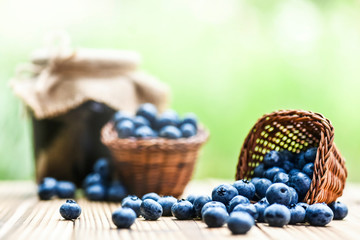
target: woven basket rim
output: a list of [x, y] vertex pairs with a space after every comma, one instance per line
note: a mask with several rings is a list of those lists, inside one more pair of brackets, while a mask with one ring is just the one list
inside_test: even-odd
[[209, 132], [204, 126], [200, 126], [196, 135], [188, 138], [172, 139], [160, 138], [162, 137], [142, 139], [133, 137], [129, 138], [119, 138], [114, 128], [114, 124], [111, 120], [102, 128], [101, 133], [101, 138], [102, 142], [106, 145], [111, 145], [116, 146], [120, 148], [140, 148], [138, 147], [148, 148], [156, 146], [161, 146], [162, 149], [170, 148], [174, 148], [174, 146], [184, 146], [201, 145], [207, 141], [209, 137]]
[[[319, 145], [315, 147], [318, 149], [314, 165], [314, 173], [313, 175], [310, 188], [305, 197], [307, 201], [312, 203], [318, 201], [318, 195], [325, 188], [329, 188], [328, 184], [332, 184], [326, 179], [324, 179], [325, 174], [330, 170], [325, 166], [330, 159], [331, 158], [336, 158], [343, 167], [342, 174], [343, 181], [342, 186], [336, 186], [337, 193], [340, 197], [344, 188], [347, 175], [347, 171], [345, 165], [345, 160], [341, 155], [334, 142], [334, 129], [329, 119], [325, 118], [322, 114], [304, 110], [278, 110], [264, 115], [259, 118], [250, 130], [245, 139], [240, 152], [235, 179], [239, 179], [246, 176], [249, 150], [248, 147], [252, 148], [255, 140], [254, 136], [261, 127], [273, 121], [272, 117], [295, 122], [314, 121], [318, 122], [320, 134]], [[325, 199], [322, 196], [321, 199]]]

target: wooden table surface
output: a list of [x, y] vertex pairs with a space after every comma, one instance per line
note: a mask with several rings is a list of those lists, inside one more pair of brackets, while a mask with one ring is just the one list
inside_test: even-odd
[[[360, 239], [360, 185], [348, 184], [345, 190], [344, 195], [340, 200], [347, 204], [349, 208], [349, 214], [343, 221], [333, 221], [325, 227], [314, 227], [306, 225], [286, 226], [282, 228], [270, 227], [266, 224], [258, 223], [246, 235], [236, 236], [231, 234], [227, 227], [209, 229], [201, 220], [191, 220], [181, 221], [171, 217], [162, 217], [157, 221], [146, 221], [142, 218], [138, 218], [130, 230], [117, 230], [111, 220], [111, 214], [121, 204], [102, 202], [90, 202], [85, 199], [77, 199], [82, 209], [81, 217], [74, 222], [63, 220], [58, 212], [61, 204], [65, 202], [62, 198], [48, 201], [39, 201], [36, 194], [36, 185], [31, 182], [0, 182], [0, 239], [103, 239], [167, 239], [229, 239], [233, 238], [250, 239], [326, 239], [330, 240], [337, 239]], [[211, 189], [223, 181], [215, 180], [190, 182], [183, 196], [193, 193], [201, 193], [210, 195]]]

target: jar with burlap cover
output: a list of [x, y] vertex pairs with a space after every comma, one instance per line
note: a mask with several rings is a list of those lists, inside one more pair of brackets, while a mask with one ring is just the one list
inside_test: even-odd
[[239, 157], [239, 161], [237, 166], [236, 179], [252, 179], [254, 168], [262, 162], [265, 154], [272, 150], [280, 151], [287, 150], [294, 153], [298, 153], [312, 147], [317, 147], [317, 151], [311, 185], [304, 199], [298, 199], [311, 204], [321, 202], [330, 203], [334, 201], [342, 195], [347, 175], [347, 170], [345, 166], [345, 160], [341, 155], [334, 142], [334, 129], [330, 121], [321, 114], [308, 111], [298, 110], [281, 110], [262, 116], [255, 124], [245, 139]]
[[100, 130], [116, 111], [121, 110], [134, 113], [139, 105], [146, 102], [152, 103], [160, 109], [166, 109], [168, 101], [169, 88], [154, 77], [139, 70], [140, 56], [136, 52], [119, 50], [87, 49], [67, 49], [41, 49], [34, 52], [30, 63], [21, 66], [15, 79], [11, 79], [11, 85], [15, 93], [23, 102], [29, 111], [32, 119], [36, 165], [36, 176], [38, 181], [47, 176], [51, 176], [61, 180], [71, 180], [79, 185], [86, 175], [92, 170], [92, 166], [99, 157], [110, 157], [109, 150], [100, 142]]

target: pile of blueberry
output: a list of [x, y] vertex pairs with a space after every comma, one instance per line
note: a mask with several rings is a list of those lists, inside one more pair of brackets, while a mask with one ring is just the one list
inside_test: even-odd
[[188, 138], [197, 134], [197, 118], [195, 114], [191, 113], [186, 114], [182, 120], [175, 110], [168, 110], [158, 115], [158, 110], [153, 104], [149, 103], [144, 104], [140, 105], [136, 113], [136, 116], [132, 116], [124, 111], [120, 111], [115, 113], [112, 119], [119, 138], [128, 138], [132, 137], [139, 138], [154, 138], [159, 137], [171, 139]]
[[298, 203], [293, 199], [293, 195], [288, 186], [282, 183], [273, 183], [267, 190], [264, 198], [253, 205], [249, 200], [256, 198], [256, 188], [253, 183], [246, 180], [239, 180], [232, 184], [222, 184], [213, 189], [211, 197], [207, 195], [189, 195], [187, 199], [178, 200], [171, 196], [164, 196], [162, 197], [155, 193], [149, 193], [144, 195], [141, 199], [133, 195], [128, 196], [122, 200], [122, 206], [114, 211], [112, 215], [113, 223], [119, 228], [129, 228], [135, 221], [136, 217], [143, 216], [145, 220], [156, 220], [163, 216], [173, 216], [179, 220], [202, 219], [209, 228], [222, 227], [226, 222], [228, 227], [233, 234], [243, 234], [249, 231], [256, 222], [267, 222], [270, 226], [281, 227], [287, 224], [308, 223], [315, 226], [323, 226], [329, 223], [332, 219], [340, 220], [347, 216], [348, 211], [347, 206], [340, 202], [334, 202], [328, 206], [324, 203], [319, 203], [311, 205], [302, 202]]
[[[89, 200], [100, 200], [121, 201], [121, 207], [112, 212], [112, 221], [119, 228], [129, 228], [135, 221], [137, 217], [142, 216], [146, 220], [156, 220], [163, 216], [173, 216], [179, 220], [202, 219], [209, 228], [222, 227], [225, 223], [233, 234], [244, 234], [249, 231], [256, 222], [267, 222], [270, 226], [281, 227], [288, 224], [303, 224], [308, 223], [314, 226], [324, 226], [333, 220], [340, 220], [346, 217], [348, 210], [347, 206], [340, 202], [334, 202], [328, 205], [324, 203], [318, 203], [310, 205], [302, 202], [310, 186], [317, 149], [312, 147], [306, 151], [296, 155], [287, 151], [271, 151], [264, 156], [263, 162], [254, 169], [254, 177], [251, 181], [245, 180], [239, 180], [231, 184], [222, 184], [214, 188], [211, 195], [191, 195], [184, 199], [179, 200], [171, 196], [160, 196], [154, 192], [146, 194], [140, 198], [134, 195], [127, 195], [126, 190], [120, 182], [111, 180], [109, 160], [103, 158], [98, 160], [93, 167], [93, 172], [86, 177], [83, 184], [85, 194]], [[38, 192], [40, 199], [48, 200], [55, 196], [62, 198], [73, 198], [76, 190], [75, 185], [70, 182], [56, 180], [52, 178], [44, 178], [39, 185]], [[77, 219], [81, 213], [81, 207], [73, 200], [68, 200], [60, 208], [60, 215], [69, 220]]]
[[54, 178], [50, 177], [45, 177], [40, 183], [38, 186], [38, 195], [41, 200], [49, 200], [57, 196], [57, 197], [62, 198], [74, 198], [76, 190], [76, 188], [75, 184], [69, 181], [58, 181]]
[[[95, 163], [93, 167], [93, 172], [87, 175], [83, 182], [83, 188], [86, 196], [89, 200], [94, 201], [105, 201], [120, 202], [123, 198], [127, 196], [127, 192], [126, 188], [122, 185], [120, 181], [116, 180], [112, 180], [110, 167], [109, 160], [105, 158], [99, 158]], [[60, 198], [67, 198], [67, 199], [75, 197], [76, 188], [75, 184], [69, 181], [57, 181], [53, 178], [49, 177], [45, 177], [38, 186], [38, 195], [41, 200], [49, 200], [56, 196]]]
[[[305, 152], [295, 155], [287, 151], [278, 152], [272, 151], [266, 154], [262, 163], [255, 168], [254, 177], [251, 181], [245, 180], [239, 180], [231, 184], [222, 184], [213, 189], [211, 196], [205, 195], [191, 195], [186, 199], [179, 200], [170, 196], [161, 197], [155, 193], [149, 193], [145, 195], [141, 199], [136, 196], [128, 196], [122, 200], [122, 207], [113, 212], [112, 218], [115, 225], [119, 228], [129, 228], [134, 221], [136, 217], [142, 216], [147, 220], [156, 220], [162, 216], [173, 216], [180, 220], [201, 218], [210, 227], [220, 227], [227, 223], [228, 227], [233, 234], [245, 234], [257, 222], [267, 222], [270, 226], [281, 227], [288, 224], [308, 223], [314, 226], [324, 226], [332, 220], [340, 220], [347, 216], [348, 210], [346, 205], [340, 202], [334, 202], [328, 205], [324, 203], [308, 204], [300, 201], [304, 198], [310, 186], [317, 149], [312, 147]], [[256, 202], [252, 205], [251, 201]]]
[[253, 177], [251, 181], [257, 189], [255, 196], [259, 200], [263, 198], [269, 186], [274, 183], [284, 183], [288, 186], [293, 195], [297, 194], [296, 200], [302, 201], [309, 189], [312, 179], [314, 168], [314, 163], [317, 152], [317, 148], [311, 148], [302, 153], [294, 154], [286, 150], [284, 151], [269, 151], [264, 157], [263, 162], [258, 165], [254, 170]]
[[106, 201], [120, 202], [123, 198], [127, 196], [127, 192], [126, 188], [122, 185], [120, 181], [116, 180], [112, 180], [110, 167], [109, 160], [105, 158], [99, 158], [95, 163], [93, 167], [93, 172], [87, 175], [83, 182], [83, 188], [85, 192], [85, 196], [90, 200], [95, 201]]

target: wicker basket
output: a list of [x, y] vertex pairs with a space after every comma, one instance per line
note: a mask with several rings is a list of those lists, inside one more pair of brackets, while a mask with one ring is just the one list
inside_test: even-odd
[[292, 152], [297, 153], [311, 147], [318, 147], [316, 158], [314, 164], [314, 171], [310, 188], [303, 201], [309, 203], [324, 202], [329, 203], [334, 201], [341, 196], [344, 188], [347, 175], [347, 171], [345, 165], [345, 160], [341, 155], [334, 142], [334, 129], [330, 121], [320, 114], [301, 110], [282, 110], [265, 115], [259, 119], [249, 133], [245, 140], [241, 150], [237, 167], [236, 179], [240, 179], [244, 178], [248, 179], [252, 178], [254, 168], [262, 161], [265, 154], [272, 150], [282, 150], [286, 149]]
[[116, 174], [128, 189], [130, 193], [139, 196], [151, 192], [155, 192], [162, 195], [171, 195], [178, 198], [182, 193], [185, 187], [191, 178], [200, 147], [209, 137], [208, 131], [202, 128], [199, 129], [197, 135], [189, 138], [183, 138], [175, 140], [161, 138], [143, 139], [130, 138], [126, 139], [119, 139], [111, 121], [102, 128], [102, 141], [110, 150], [114, 161]]

